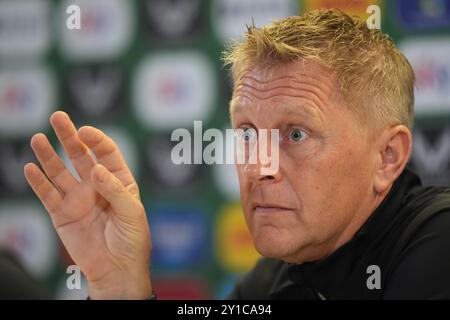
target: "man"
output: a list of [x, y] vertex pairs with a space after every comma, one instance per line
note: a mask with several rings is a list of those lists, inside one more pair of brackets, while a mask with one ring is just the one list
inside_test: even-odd
[[[244, 215], [256, 248], [265, 257], [236, 287], [230, 298], [291, 298], [295, 299], [388, 298], [450, 298], [450, 257], [450, 206], [448, 189], [421, 188], [418, 178], [406, 168], [411, 153], [412, 141], [414, 75], [410, 65], [388, 37], [377, 30], [369, 30], [364, 23], [335, 10], [324, 10], [284, 19], [262, 28], [250, 27], [244, 40], [231, 47], [224, 60], [232, 66], [234, 87], [230, 110], [233, 127], [240, 129], [280, 129], [279, 170], [272, 174], [263, 174], [262, 163], [237, 165]], [[57, 111], [51, 118], [51, 123], [59, 139], [81, 178], [78, 182], [66, 168], [43, 134], [35, 134], [30, 143], [44, 171], [34, 164], [27, 164], [24, 169], [27, 180], [46, 208], [61, 239], [71, 256], [87, 277], [91, 299], [146, 299], [152, 295], [149, 265], [151, 246], [145, 211], [139, 197], [138, 187], [114, 142], [100, 131], [87, 126], [76, 129], [66, 114]], [[97, 163], [89, 154], [89, 149], [96, 155]]]

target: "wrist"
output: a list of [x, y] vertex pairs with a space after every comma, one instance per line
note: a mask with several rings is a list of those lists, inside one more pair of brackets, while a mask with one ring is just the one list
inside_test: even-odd
[[93, 300], [101, 299], [102, 300], [145, 300], [152, 297], [153, 293], [149, 271], [135, 275], [127, 274], [118, 276], [116, 275], [95, 281], [88, 281], [89, 285], [89, 298]]

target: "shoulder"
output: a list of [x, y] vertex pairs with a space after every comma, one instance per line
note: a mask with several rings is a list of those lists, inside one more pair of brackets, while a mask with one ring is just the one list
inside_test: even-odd
[[396, 258], [395, 266], [386, 284], [385, 293], [385, 299], [396, 299], [400, 298], [407, 299], [450, 299], [450, 293], [450, 188], [433, 188], [429, 187], [410, 199], [418, 205], [418, 214], [412, 218], [402, 234], [409, 233], [407, 240], [400, 253]]

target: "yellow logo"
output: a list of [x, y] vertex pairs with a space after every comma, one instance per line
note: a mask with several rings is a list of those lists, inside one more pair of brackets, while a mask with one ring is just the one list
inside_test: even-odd
[[225, 206], [220, 212], [217, 221], [217, 226], [216, 230], [218, 259], [227, 270], [231, 272], [245, 272], [252, 268], [260, 256], [255, 250], [251, 236], [247, 228], [240, 203], [233, 203]]

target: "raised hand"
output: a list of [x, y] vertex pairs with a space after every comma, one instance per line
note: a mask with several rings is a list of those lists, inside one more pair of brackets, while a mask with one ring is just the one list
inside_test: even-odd
[[[89, 284], [89, 293], [91, 298], [114, 299], [126, 298], [143, 299], [150, 297], [152, 288], [149, 273], [151, 246], [150, 234], [144, 208], [140, 200], [138, 187], [116, 144], [100, 130], [87, 126], [81, 127], [78, 131], [66, 113], [58, 111], [51, 116], [50, 121], [58, 138], [80, 177], [80, 182], [71, 174], [55, 151], [44, 134], [38, 133], [31, 138], [31, 146], [42, 167], [43, 171], [34, 163], [28, 163], [24, 168], [26, 179], [47, 210], [58, 234], [71, 257], [85, 275]], [[91, 156], [89, 150], [95, 155], [96, 160]]]

